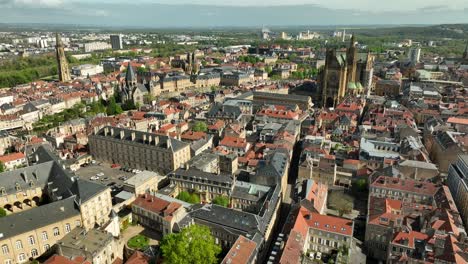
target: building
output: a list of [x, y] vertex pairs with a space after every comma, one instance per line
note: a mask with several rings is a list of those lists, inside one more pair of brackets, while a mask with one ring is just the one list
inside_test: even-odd
[[339, 104], [343, 99], [347, 95], [352, 91], [349, 91], [351, 86], [358, 87], [357, 82], [366, 89], [369, 89], [372, 81], [373, 71], [374, 56], [368, 53], [359, 53], [356, 44], [355, 36], [353, 35], [349, 46], [346, 50], [346, 52], [337, 51], [334, 49], [327, 50], [325, 67], [319, 76], [319, 81], [321, 92], [322, 105], [328, 107], [333, 107]]
[[240, 235], [229, 251], [225, 257], [220, 264], [255, 264], [257, 261], [257, 243], [241, 235]]
[[84, 51], [87, 52], [91, 52], [101, 50], [111, 49], [111, 45], [105, 42], [91, 42], [89, 43], [85, 43], [84, 46]]
[[264, 92], [258, 92], [256, 90], [253, 94], [253, 101], [255, 105], [262, 105], [266, 104], [273, 105], [287, 105], [292, 106], [296, 105], [303, 111], [309, 110], [313, 105], [312, 100], [309, 96], [295, 95], [289, 94], [287, 95], [274, 93]]
[[120, 254], [117, 253], [118, 245], [117, 241], [114, 238], [111, 233], [95, 229], [88, 230], [78, 227], [73, 230], [59, 241], [57, 251], [58, 255], [64, 256], [71, 259], [77, 256], [81, 256], [94, 264], [100, 264], [113, 263]]
[[421, 48], [417, 47], [413, 47], [415, 48], [410, 48], [408, 52], [408, 58], [412, 64], [416, 64], [420, 62]]
[[110, 40], [112, 49], [119, 50], [123, 49], [123, 44], [122, 35], [120, 34], [116, 35], [110, 35]]
[[188, 165], [183, 168], [178, 169], [168, 175], [171, 185], [175, 186], [177, 194], [183, 191], [192, 193], [196, 191], [199, 195], [202, 202], [208, 203], [218, 196], [230, 197], [234, 188], [235, 183], [235, 179], [233, 175], [227, 174], [210, 173], [191, 168]]
[[104, 71], [104, 69], [102, 65], [97, 65], [87, 64], [83, 64], [85, 65], [81, 65], [72, 67], [72, 74], [76, 76], [86, 77], [91, 76], [105, 72]]
[[136, 196], [150, 192], [154, 192], [158, 190], [160, 184], [164, 181], [165, 177], [162, 176], [155, 172], [147, 171], [143, 171], [138, 173], [125, 181], [123, 185], [123, 190], [133, 193]]
[[288, 237], [278, 263], [284, 264], [301, 263], [301, 256], [303, 256], [306, 262], [312, 255], [314, 259], [317, 252], [323, 254], [328, 254], [334, 251], [340, 252], [340, 258], [345, 260], [336, 263], [349, 263], [350, 248], [353, 241], [353, 235], [354, 225], [353, 221], [346, 219], [332, 216], [324, 215], [311, 211], [306, 208], [301, 206], [295, 210], [295, 220], [294, 225]]
[[18, 152], [20, 153], [13, 153], [0, 156], [0, 162], [5, 166], [6, 170], [10, 170], [14, 169], [18, 167], [25, 166], [26, 164], [26, 158], [24, 154], [25, 153]]
[[451, 164], [448, 171], [447, 184], [449, 188], [457, 207], [459, 210], [463, 221], [466, 227], [468, 224], [468, 169], [468, 155], [460, 155], [457, 161]]
[[40, 146], [30, 158], [31, 166], [0, 174], [0, 206], [7, 211], [7, 216], [0, 218], [0, 244], [3, 254], [0, 255], [0, 263], [21, 263], [31, 258], [36, 258], [49, 250], [57, 241], [77, 227], [81, 227], [88, 230], [97, 226], [102, 226], [108, 222], [112, 204], [109, 188], [97, 183], [79, 179], [69, 171], [64, 169], [64, 164], [44, 146]]
[[401, 82], [397, 80], [378, 80], [375, 85], [375, 94], [379, 96], [386, 96], [395, 97], [399, 95], [400, 94], [401, 86]]
[[60, 36], [57, 32], [56, 35], [56, 57], [58, 65], [58, 70], [59, 80], [62, 82], [66, 82], [71, 80], [71, 77], [66, 58], [64, 50], [64, 47]]
[[268, 195], [274, 189], [269, 186], [260, 185], [242, 181], [236, 181], [235, 185], [230, 198], [231, 199], [230, 206], [235, 209], [248, 212], [254, 213], [258, 213], [261, 209], [263, 205], [266, 200]]
[[89, 136], [89, 141], [90, 153], [98, 160], [118, 164], [132, 168], [143, 170], [162, 171], [167, 172], [175, 170], [190, 160], [190, 144], [165, 136], [160, 136], [150, 133], [122, 128], [106, 126]]
[[138, 196], [136, 200], [132, 204], [132, 208], [133, 220], [141, 225], [146, 226], [159, 232], [164, 236], [173, 233], [174, 225], [186, 216], [186, 209], [187, 205], [184, 205], [182, 201], [178, 202], [165, 200], [150, 194], [144, 194]]
[[229, 86], [239, 86], [246, 83], [254, 81], [253, 80], [253, 74], [248, 73], [246, 72], [235, 71], [231, 72], [223, 72], [220, 77], [220, 85]]

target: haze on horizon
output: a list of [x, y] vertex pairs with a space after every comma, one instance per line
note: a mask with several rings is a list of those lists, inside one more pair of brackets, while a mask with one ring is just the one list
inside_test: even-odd
[[390, 1], [368, 0], [290, 0], [286, 1], [274, 0], [269, 1], [263, 0], [257, 1], [240, 0], [234, 2], [221, 2], [213, 0], [136, 0], [132, 1], [116, 0], [0, 0], [0, 15], [3, 23], [37, 23], [143, 27], [208, 27], [231, 26], [252, 26], [271, 25], [276, 26], [309, 25], [398, 24], [431, 24], [454, 23], [468, 23], [468, 0], [453, 0], [442, 5], [440, 0], [398, 0]]

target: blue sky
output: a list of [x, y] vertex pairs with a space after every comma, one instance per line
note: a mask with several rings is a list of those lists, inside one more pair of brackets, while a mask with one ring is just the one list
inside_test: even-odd
[[11, 23], [53, 23], [114, 26], [181, 27], [188, 26], [204, 27], [221, 26], [256, 26], [264, 24], [271, 25], [322, 25], [345, 24], [427, 24], [450, 23], [468, 23], [468, 0], [455, 0], [445, 1], [442, 5], [440, 0], [286, 0], [242, 0], [230, 1], [208, 0], [60, 0], [0, 0], [0, 22]]

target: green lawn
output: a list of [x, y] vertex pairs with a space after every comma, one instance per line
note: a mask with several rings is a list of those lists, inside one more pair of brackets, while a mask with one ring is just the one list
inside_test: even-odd
[[149, 238], [143, 235], [137, 235], [133, 237], [127, 242], [128, 247], [138, 250], [145, 250], [149, 245]]

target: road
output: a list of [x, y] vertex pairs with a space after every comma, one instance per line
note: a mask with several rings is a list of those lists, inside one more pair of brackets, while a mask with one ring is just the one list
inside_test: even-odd
[[[291, 223], [293, 223], [294, 219], [287, 219], [291, 209], [291, 206], [294, 202], [294, 188], [298, 175], [298, 170], [299, 160], [301, 152], [301, 142], [297, 142], [294, 148], [288, 175], [288, 184], [285, 197], [279, 209], [279, 213], [277, 217], [277, 221], [272, 234], [272, 241], [276, 241], [279, 233], [289, 234], [289, 230], [292, 226]], [[264, 263], [267, 263], [269, 257], [271, 252], [274, 248], [274, 243], [270, 243], [268, 249], [264, 258]]]

